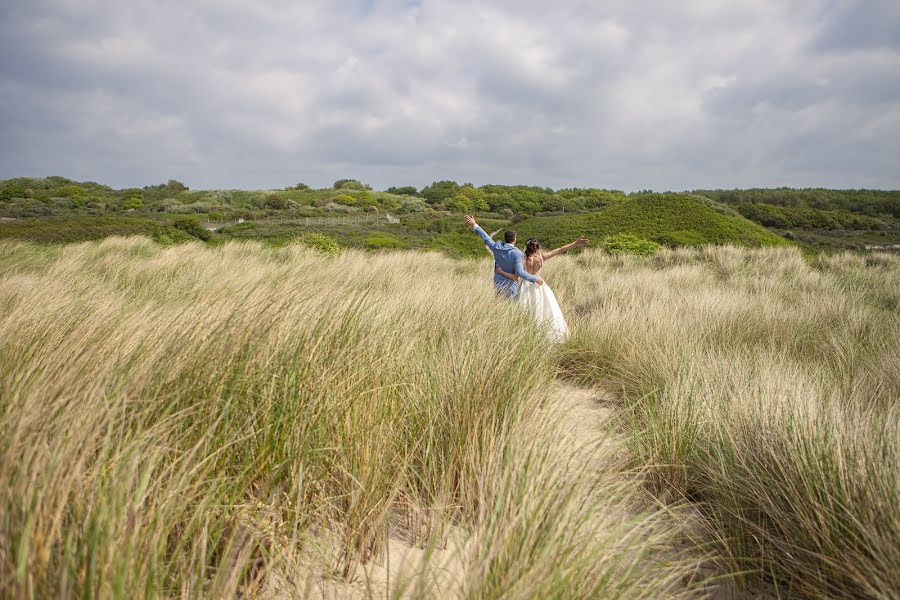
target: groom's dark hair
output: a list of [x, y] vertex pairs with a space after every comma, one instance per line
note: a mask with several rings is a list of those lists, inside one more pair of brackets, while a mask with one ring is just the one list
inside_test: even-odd
[[504, 241], [511, 244], [515, 242], [517, 238], [517, 233], [513, 230], [506, 230], [504, 233]]

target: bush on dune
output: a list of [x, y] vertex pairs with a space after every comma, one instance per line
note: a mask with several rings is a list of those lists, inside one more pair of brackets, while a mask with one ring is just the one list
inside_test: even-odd
[[180, 243], [199, 240], [208, 241], [212, 236], [197, 221], [188, 219], [178, 219], [169, 224], [143, 218], [106, 215], [95, 217], [81, 217], [42, 219], [24, 219], [0, 224], [0, 239], [19, 239], [47, 243], [67, 243], [102, 239], [113, 236], [148, 236], [163, 244]]
[[172, 227], [182, 231], [199, 240], [208, 241], [211, 239], [211, 235], [209, 231], [204, 228], [198, 221], [191, 219], [179, 219], [172, 222]]
[[744, 218], [723, 213], [713, 208], [708, 200], [685, 194], [655, 194], [632, 196], [615, 201], [601, 211], [586, 214], [530, 218], [516, 225], [521, 237], [537, 237], [546, 247], [558, 247], [582, 235], [598, 239], [620, 233], [627, 233], [668, 245], [738, 244], [751, 246], [790, 245], [785, 240]]
[[96, 217], [82, 217], [51, 219], [24, 219], [0, 224], [0, 239], [7, 238], [29, 239], [34, 241], [60, 243], [99, 239], [107, 236], [144, 235], [152, 236], [156, 233], [158, 226], [156, 222], [148, 219], [108, 215]]
[[397, 237], [388, 233], [380, 232], [369, 234], [365, 239], [365, 244], [367, 248], [374, 249], [398, 249], [403, 247], [404, 245], [403, 241]]
[[600, 245], [603, 250], [611, 254], [622, 253], [633, 254], [643, 256], [648, 256], [652, 255], [660, 248], [659, 244], [628, 233], [622, 233], [605, 237]]
[[326, 255], [337, 255], [340, 251], [340, 247], [334, 239], [324, 235], [316, 233], [307, 233], [295, 238], [295, 241], [301, 245]]

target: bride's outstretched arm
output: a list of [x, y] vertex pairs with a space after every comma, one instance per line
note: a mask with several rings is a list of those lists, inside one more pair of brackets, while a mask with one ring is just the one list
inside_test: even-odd
[[495, 265], [495, 272], [513, 281], [518, 281], [518, 277], [517, 275], [505, 272], [499, 265]]
[[567, 252], [577, 246], [589, 244], [588, 238], [582, 237], [574, 241], [561, 247], [542, 253], [542, 257], [545, 261], [558, 255]]

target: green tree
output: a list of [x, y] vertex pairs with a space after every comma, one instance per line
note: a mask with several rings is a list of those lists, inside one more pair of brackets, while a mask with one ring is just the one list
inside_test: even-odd
[[469, 184], [458, 188], [458, 193], [445, 202], [446, 209], [452, 212], [463, 212], [470, 213], [488, 211], [489, 207], [485, 199], [484, 193]]
[[421, 190], [421, 194], [429, 204], [444, 204], [451, 198], [459, 193], [459, 184], [453, 181], [445, 180], [434, 182]]
[[445, 202], [446, 211], [461, 213], [469, 213], [474, 212], [472, 208], [470, 199], [461, 194], [457, 194]]
[[175, 193], [183, 191], [187, 191], [189, 188], [181, 182], [175, 179], [171, 179], [164, 185], [167, 191]]
[[486, 200], [486, 195], [481, 189], [477, 188], [471, 184], [465, 184], [459, 188], [459, 194], [467, 198], [469, 202], [469, 212], [476, 212], [485, 211], [489, 210], [489, 206]]
[[565, 210], [565, 204], [562, 198], [558, 196], [554, 195], [553, 196], [549, 196], [543, 199], [542, 204], [542, 210], [550, 212], [557, 212]]
[[399, 195], [404, 195], [415, 196], [419, 195], [417, 189], [413, 186], [404, 186], [400, 187], [390, 187], [385, 190], [388, 193]]
[[355, 179], [339, 179], [333, 184], [333, 189], [349, 189], [362, 191], [371, 190], [370, 186]]

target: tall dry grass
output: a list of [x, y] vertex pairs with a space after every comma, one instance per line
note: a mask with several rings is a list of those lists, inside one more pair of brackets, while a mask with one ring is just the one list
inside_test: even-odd
[[456, 529], [465, 540], [458, 552], [463, 569], [448, 581], [427, 567], [387, 586], [383, 593], [416, 597], [658, 597], [686, 593], [678, 583], [691, 564], [672, 549], [679, 528], [662, 509], [633, 513], [636, 497], [627, 485], [585, 469], [572, 481], [554, 453], [555, 429], [540, 416], [554, 370], [546, 340], [514, 306], [492, 300], [486, 264], [456, 262], [431, 254], [320, 256], [298, 247], [265, 249], [253, 243], [163, 248], [145, 239], [112, 239], [52, 248], [19, 243], [0, 242], [0, 597], [232, 597], [237, 593], [318, 596], [325, 582], [360, 582], [373, 562], [382, 560], [388, 537], [401, 534], [427, 550], [446, 543], [445, 530]]
[[636, 463], [651, 468], [648, 484], [660, 495], [689, 500], [696, 505], [727, 570], [747, 574], [744, 583], [772, 588], [773, 593], [813, 598], [900, 598], [900, 357], [900, 256], [845, 254], [806, 261], [797, 251], [784, 249], [749, 250], [721, 247], [698, 250], [664, 251], [647, 260], [590, 253], [557, 264], [546, 272], [576, 333], [559, 354], [566, 375], [590, 382], [613, 382], [625, 400], [630, 446]]

